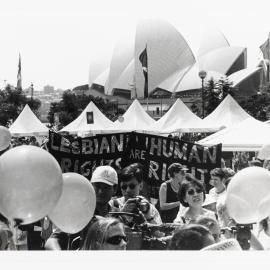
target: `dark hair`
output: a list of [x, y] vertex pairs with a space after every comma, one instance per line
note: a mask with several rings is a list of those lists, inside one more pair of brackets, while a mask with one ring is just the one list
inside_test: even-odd
[[262, 167], [262, 162], [260, 160], [256, 159], [254, 161], [253, 159], [250, 163], [251, 167], [252, 166]]
[[174, 174], [177, 173], [178, 173], [182, 170], [183, 166], [179, 163], [175, 163], [171, 164], [168, 168], [168, 173], [170, 177], [174, 177]]
[[226, 174], [224, 169], [222, 168], [216, 168], [210, 171], [211, 176], [216, 176], [221, 178], [224, 179], [226, 178]]
[[143, 174], [142, 165], [139, 163], [134, 163], [128, 166], [123, 169], [122, 170], [119, 174], [119, 182], [126, 182], [130, 181], [134, 176], [138, 182], [141, 183], [143, 180]]
[[195, 179], [190, 179], [192, 180], [186, 180], [180, 185], [180, 189], [178, 194], [178, 198], [181, 204], [186, 207], [189, 207], [189, 204], [183, 200], [185, 200], [187, 190], [192, 186], [196, 186], [203, 190], [204, 201], [206, 196], [205, 193], [205, 189], [203, 185], [199, 180]]
[[195, 221], [196, 224], [205, 226], [207, 228], [211, 231], [215, 226], [219, 227], [218, 221], [214, 219], [215, 218], [204, 216], [199, 216]]
[[168, 250], [199, 250], [205, 247], [209, 244], [207, 241], [207, 237], [211, 234], [209, 230], [205, 227], [201, 225], [194, 224], [190, 224], [188, 225], [184, 225], [179, 229], [175, 231], [169, 244]]

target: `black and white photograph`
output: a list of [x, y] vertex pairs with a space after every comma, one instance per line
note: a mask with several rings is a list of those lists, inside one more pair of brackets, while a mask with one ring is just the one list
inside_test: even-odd
[[206, 263], [210, 267], [247, 267], [258, 268], [265, 260], [270, 248], [270, 4], [265, 0], [188, 0], [136, 0], [46, 0], [0, 0], [0, 240], [0, 256], [5, 266], [10, 267], [13, 260], [17, 269], [22, 260], [28, 269], [44, 262], [50, 267], [59, 262], [65, 268], [77, 266], [102, 267], [152, 268], [172, 268], [192, 265], [197, 268]]

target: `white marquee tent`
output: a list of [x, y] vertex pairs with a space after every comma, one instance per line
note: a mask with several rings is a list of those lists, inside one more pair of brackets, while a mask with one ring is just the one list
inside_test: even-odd
[[91, 101], [80, 115], [73, 121], [65, 127], [59, 131], [62, 132], [67, 132], [70, 134], [76, 134], [80, 135], [92, 133], [102, 133], [111, 132], [115, 130], [114, 127], [114, 123], [105, 116], [92, 101]]
[[217, 128], [216, 130], [218, 130], [222, 127], [229, 127], [235, 124], [237, 124], [248, 118], [252, 118], [251, 117], [231, 96], [232, 95], [227, 95], [226, 97], [213, 112], [203, 119], [202, 124], [203, 126]]
[[156, 133], [167, 134], [177, 132], [196, 132], [201, 130], [198, 130], [198, 126], [202, 127], [202, 119], [197, 116], [178, 98], [176, 101], [166, 114], [157, 121], [151, 126], [147, 130]]
[[26, 104], [24, 108], [20, 114], [14, 122], [9, 128], [10, 133], [11, 132], [12, 136], [44, 136], [48, 135], [48, 133], [49, 129], [43, 124], [41, 122], [32, 111], [28, 105]]
[[139, 101], [136, 98], [125, 113], [124, 112], [123, 119], [124, 119], [121, 123], [118, 119], [115, 123], [115, 129], [117, 130], [130, 132], [131, 131], [139, 131], [143, 132], [147, 130], [148, 130], [149, 126], [150, 126], [155, 123], [155, 120], [150, 116], [149, 116], [143, 108]]
[[262, 122], [251, 117], [250, 117], [237, 124], [219, 131], [197, 142], [198, 143], [207, 146], [209, 146], [217, 144], [222, 143], [222, 151], [259, 151], [262, 146], [270, 142], [270, 125], [264, 122]]

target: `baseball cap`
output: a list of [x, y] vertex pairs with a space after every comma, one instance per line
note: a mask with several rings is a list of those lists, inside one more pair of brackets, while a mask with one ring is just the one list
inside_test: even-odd
[[107, 184], [111, 186], [119, 184], [118, 183], [118, 178], [116, 170], [110, 166], [104, 165], [106, 166], [100, 166], [96, 168], [92, 175], [91, 182], [91, 183], [95, 183], [100, 182]]

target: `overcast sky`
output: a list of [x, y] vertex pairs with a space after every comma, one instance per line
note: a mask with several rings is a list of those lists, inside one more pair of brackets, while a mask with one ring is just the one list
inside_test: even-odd
[[177, 26], [179, 30], [191, 45], [193, 51], [197, 48], [202, 27], [214, 26], [223, 32], [231, 45], [247, 47], [248, 51], [248, 66], [255, 66], [261, 56], [259, 47], [266, 39], [270, 30], [269, 0], [244, 1], [240, 0], [191, 0], [187, 1], [179, 0], [94, 0], [45, 0], [0, 0], [0, 88], [4, 87], [4, 81], [16, 85], [19, 52], [21, 53], [22, 65], [22, 80], [23, 88], [29, 87], [32, 81], [35, 89], [40, 91], [46, 83], [57, 88], [68, 89], [88, 82], [90, 64], [95, 65], [96, 60], [104, 57], [108, 59], [113, 47], [114, 42], [119, 38], [120, 34], [135, 28], [136, 19], [152, 17], [165, 19]]

